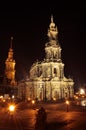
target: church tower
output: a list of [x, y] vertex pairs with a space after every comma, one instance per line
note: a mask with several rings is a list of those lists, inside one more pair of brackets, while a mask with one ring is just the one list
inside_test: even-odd
[[58, 37], [57, 38], [58, 34], [58, 30], [57, 27], [56, 27], [54, 22], [53, 21], [53, 16], [51, 16], [51, 22], [49, 26], [48, 32], [47, 36], [48, 35], [49, 40], [48, 44], [47, 42], [45, 46], [46, 60], [51, 61], [61, 62], [61, 47], [59, 46]]
[[13, 52], [14, 54], [12, 46], [13, 37], [11, 37], [11, 41], [9, 50], [7, 60], [6, 58], [5, 65], [6, 65], [5, 68], [5, 75], [7, 79], [7, 80], [10, 84], [11, 85], [15, 85], [15, 65], [16, 63], [14, 59], [13, 58]]
[[61, 54], [61, 50], [62, 50], [59, 44], [58, 39], [58, 31], [57, 27], [54, 22], [53, 20], [53, 16], [51, 16], [51, 20], [48, 31], [47, 35], [49, 40], [48, 41], [45, 45], [45, 62], [48, 62], [48, 65], [50, 63], [52, 67], [51, 66], [52, 69], [51, 70], [50, 77], [55, 78], [55, 77], [59, 79], [57, 80], [61, 80], [64, 76], [64, 63], [62, 63]]

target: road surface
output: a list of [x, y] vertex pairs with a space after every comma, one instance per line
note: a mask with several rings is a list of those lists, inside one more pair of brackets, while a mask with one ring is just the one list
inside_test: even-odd
[[[50, 104], [46, 103], [41, 103], [33, 105], [26, 103], [21, 103], [16, 106], [16, 108], [15, 112], [13, 116], [14, 117], [11, 117], [8, 111], [7, 106], [3, 107], [0, 107], [0, 130], [34, 130], [34, 126], [35, 124], [37, 111], [41, 106], [45, 108], [47, 115], [47, 121], [46, 130], [78, 130], [86, 130], [86, 108], [80, 106], [76, 106], [71, 104], [68, 106], [68, 113], [67, 111], [67, 107], [65, 103], [58, 103]], [[39, 129], [41, 130], [41, 128]]]

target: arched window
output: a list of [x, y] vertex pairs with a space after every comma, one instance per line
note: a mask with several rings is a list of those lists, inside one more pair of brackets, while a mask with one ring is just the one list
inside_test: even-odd
[[57, 70], [58, 69], [54, 68], [54, 74], [57, 74]]

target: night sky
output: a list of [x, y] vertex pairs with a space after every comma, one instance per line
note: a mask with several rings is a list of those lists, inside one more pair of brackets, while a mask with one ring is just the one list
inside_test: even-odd
[[0, 11], [0, 75], [3, 75], [5, 66], [5, 61], [8, 55], [8, 51], [10, 46], [10, 37], [12, 36], [14, 37], [13, 42], [14, 58], [16, 62], [16, 76], [17, 80], [24, 78], [29, 74], [29, 70], [32, 64], [37, 60], [42, 61], [44, 58], [45, 54], [44, 50], [45, 44], [48, 40], [47, 34], [48, 26], [49, 28], [51, 14], [53, 14], [55, 24], [57, 25], [59, 33], [58, 35], [58, 39], [62, 49], [62, 61], [65, 65], [65, 76], [73, 78], [76, 84], [80, 85], [81, 84], [85, 84], [86, 82], [86, 19], [86, 12], [85, 14], [86, 8], [86, 4], [81, 2], [76, 3], [68, 2], [70, 3], [60, 2], [54, 3], [50, 2], [46, 3], [41, 1], [40, 3], [38, 2], [33, 2], [33, 4], [23, 3], [11, 3], [11, 5], [7, 4], [0, 5], [1, 6]]

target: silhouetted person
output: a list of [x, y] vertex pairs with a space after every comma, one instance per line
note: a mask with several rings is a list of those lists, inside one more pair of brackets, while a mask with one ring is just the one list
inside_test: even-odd
[[44, 108], [42, 106], [38, 111], [37, 116], [36, 114], [36, 118], [35, 129], [33, 130], [45, 130], [46, 122], [47, 115]]

